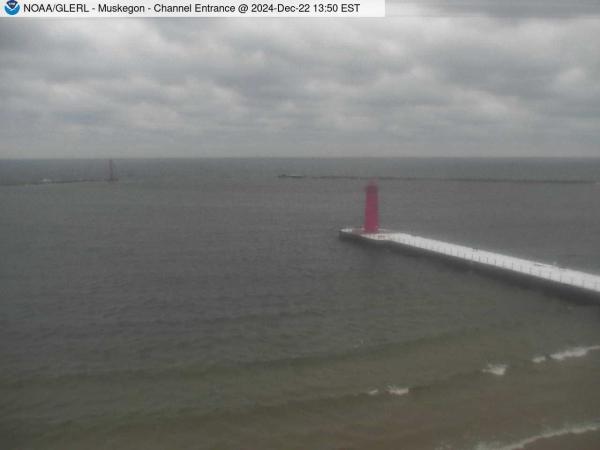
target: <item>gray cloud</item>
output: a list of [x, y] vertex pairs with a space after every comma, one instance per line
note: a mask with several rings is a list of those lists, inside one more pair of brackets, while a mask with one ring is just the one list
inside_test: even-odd
[[536, 17], [508, 20], [494, 17], [491, 2], [459, 3], [485, 15], [476, 18], [445, 15], [429, 17], [423, 5], [401, 4], [399, 17], [357, 20], [134, 20], [3, 21], [0, 30], [0, 100], [0, 157], [97, 156], [286, 156], [437, 155], [600, 155], [600, 52], [593, 37], [600, 35], [600, 18], [572, 13], [568, 18]]
[[[532, 18], [558, 18], [592, 16], [598, 16], [600, 12], [600, 0], [571, 0], [567, 1], [555, 0], [437, 0], [414, 0], [408, 3], [416, 4], [424, 10], [418, 14], [433, 14], [451, 16], [473, 16], [482, 15], [499, 18], [511, 18], [515, 19]], [[392, 0], [392, 4], [407, 4], [396, 0]]]

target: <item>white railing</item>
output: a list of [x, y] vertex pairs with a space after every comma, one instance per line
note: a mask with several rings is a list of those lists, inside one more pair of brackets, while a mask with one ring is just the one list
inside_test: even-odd
[[482, 251], [476, 249], [458, 246], [451, 244], [446, 245], [438, 241], [430, 241], [426, 239], [413, 236], [400, 235], [392, 236], [383, 234], [376, 239], [387, 240], [408, 246], [483, 264], [525, 274], [539, 278], [592, 290], [600, 291], [600, 281], [594, 278], [590, 279], [586, 278], [592, 276], [582, 273], [580, 277], [576, 272], [568, 271], [564, 273], [564, 269], [545, 265], [516, 258], [498, 256], [494, 257], [493, 253]]

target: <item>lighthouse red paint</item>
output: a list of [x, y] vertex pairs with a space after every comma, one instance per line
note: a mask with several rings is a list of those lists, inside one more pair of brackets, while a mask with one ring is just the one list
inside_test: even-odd
[[363, 231], [366, 233], [376, 233], [379, 231], [378, 202], [378, 187], [376, 183], [372, 181], [365, 188], [366, 195], [365, 212], [364, 224]]

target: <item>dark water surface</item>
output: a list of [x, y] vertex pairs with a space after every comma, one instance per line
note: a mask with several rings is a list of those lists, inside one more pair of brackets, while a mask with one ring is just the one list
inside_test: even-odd
[[[0, 161], [0, 305], [0, 441], [9, 449], [509, 449], [543, 436], [561, 439], [570, 432], [586, 433], [587, 440], [600, 447], [600, 307], [538, 293], [431, 261], [338, 241], [337, 229], [361, 223], [363, 180], [351, 177], [389, 177], [379, 182], [382, 222], [385, 227], [600, 273], [600, 160], [116, 160], [120, 182], [27, 184], [41, 181], [105, 178], [106, 161]], [[303, 179], [278, 179], [280, 173], [304, 174]]]

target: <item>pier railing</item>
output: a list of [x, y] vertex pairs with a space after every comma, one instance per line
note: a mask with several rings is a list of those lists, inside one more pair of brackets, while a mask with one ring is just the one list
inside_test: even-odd
[[380, 233], [363, 236], [367, 239], [382, 241], [388, 241], [423, 250], [471, 262], [502, 269], [567, 285], [600, 292], [600, 277], [590, 274], [543, 263], [512, 257], [474, 248], [452, 244], [402, 233]]

